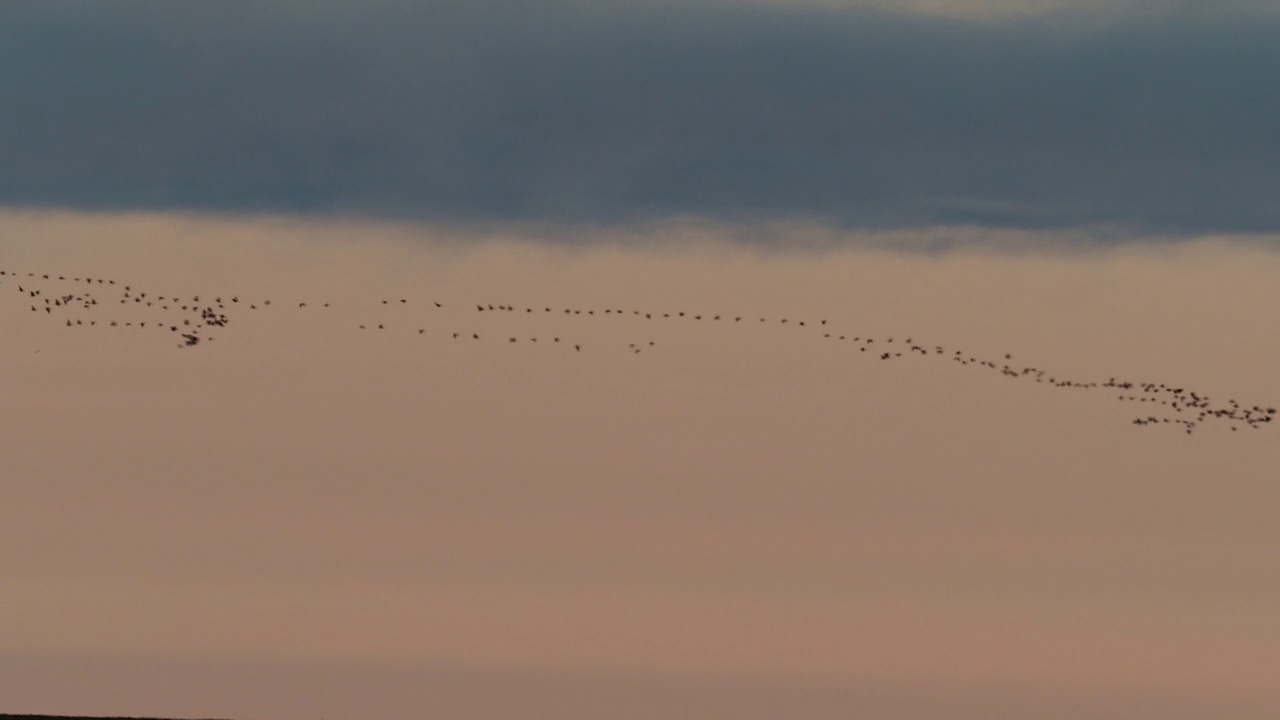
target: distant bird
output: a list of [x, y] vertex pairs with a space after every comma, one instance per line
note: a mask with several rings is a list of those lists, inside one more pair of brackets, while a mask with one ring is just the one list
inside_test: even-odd
[[[1124, 381], [1113, 377], [1104, 383], [1062, 378], [1030, 365], [1020, 369], [938, 345], [930, 346], [907, 337], [905, 344], [912, 353], [941, 356], [945, 353], [958, 364], [999, 370], [1002, 376], [1013, 379], [1030, 378], [1049, 387], [1079, 389], [1114, 388], [1122, 392], [1116, 396], [1121, 402], [1140, 402], [1153, 409], [1158, 406], [1172, 412], [1197, 417], [1188, 420], [1151, 416], [1136, 419], [1135, 424], [1140, 426], [1177, 425], [1190, 434], [1206, 422], [1219, 420], [1234, 433], [1246, 426], [1256, 431], [1273, 422], [1277, 408], [1243, 404], [1234, 397], [1221, 406], [1206, 395], [1164, 383]], [[181, 328], [226, 328], [232, 319], [218, 311], [225, 308], [222, 296], [217, 296], [209, 307], [198, 307], [201, 295], [190, 295], [192, 305], [182, 304], [183, 294], [162, 295], [136, 290], [130, 285], [97, 277], [97, 284], [119, 285], [122, 289], [116, 304], [136, 304], [139, 311], [164, 313], [154, 327], [176, 333]], [[78, 310], [91, 313], [105, 298], [94, 297], [92, 291], [45, 296], [43, 289], [24, 284], [16, 286], [21, 297], [41, 298], [42, 304], [29, 305], [31, 313], [43, 308], [47, 315], [76, 305]], [[195, 329], [183, 334], [179, 347], [189, 347], [215, 339], [199, 335]], [[64, 326], [96, 326], [97, 320], [90, 316], [84, 319], [65, 318]], [[28, 272], [25, 277], [67, 282], [67, 275]], [[148, 323], [111, 319], [108, 325], [145, 328]], [[876, 339], [854, 336], [859, 352], [866, 352]], [[658, 313], [634, 309], [631, 314], [651, 321]], [[904, 351], [877, 353], [882, 360], [902, 357]], [[629, 312], [620, 308], [602, 308], [604, 314], [619, 316]], [[678, 311], [675, 316], [703, 320], [703, 314]], [[846, 340], [849, 336], [832, 332], [823, 332], [823, 338]], [[94, 283], [95, 277], [72, 277], [72, 282]], [[18, 277], [21, 273], [0, 269], [0, 277]], [[582, 315], [582, 309], [563, 308], [565, 315]], [[628, 347], [634, 354], [641, 351], [641, 342], [632, 342]], [[517, 309], [510, 303], [497, 306], [501, 310], [514, 313]], [[723, 314], [707, 314], [707, 318], [717, 321], [731, 316]], [[477, 305], [477, 311], [494, 310], [494, 305]], [[889, 345], [898, 342], [894, 335], [882, 341]], [[797, 320], [794, 324], [806, 328], [809, 321]], [[198, 320], [183, 315], [199, 311]], [[238, 304], [239, 296], [229, 296], [230, 303]], [[1004, 361], [1014, 357], [1011, 352], [1003, 352]], [[818, 323], [824, 327], [831, 323], [822, 317]], [[451, 334], [455, 339], [465, 336], [461, 331]], [[266, 308], [272, 302], [265, 298], [260, 304]], [[258, 304], [247, 303], [252, 311], [259, 309]], [[531, 315], [536, 308], [528, 306], [525, 315]], [[791, 323], [790, 318], [779, 318], [781, 324]], [[444, 305], [439, 301], [431, 301], [438, 309]], [[544, 305], [544, 312], [551, 313], [554, 308]], [[739, 323], [744, 317], [735, 314], [734, 321]], [[595, 316], [595, 309], [588, 309], [586, 315]], [[298, 302], [298, 308], [306, 308], [307, 302]], [[663, 318], [671, 318], [673, 313], [661, 313]], [[539, 338], [530, 335], [529, 340], [535, 344]], [[575, 351], [580, 352], [582, 344], [574, 344]], [[472, 339], [479, 340], [479, 334], [472, 332]], [[407, 304], [407, 298], [399, 298], [400, 304]], [[758, 321], [765, 323], [768, 316], [761, 316]], [[368, 329], [369, 325], [360, 324], [360, 330]], [[418, 334], [425, 335], [424, 327], [418, 329]], [[647, 340], [647, 346], [654, 346], [654, 340]], [[553, 336], [553, 342], [559, 343], [561, 338]], [[387, 329], [381, 322], [377, 329]], [[510, 343], [519, 339], [512, 335]]]

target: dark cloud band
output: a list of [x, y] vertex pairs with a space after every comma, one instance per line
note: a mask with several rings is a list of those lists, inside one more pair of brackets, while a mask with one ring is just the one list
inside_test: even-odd
[[1130, 21], [1085, 27], [1054, 21], [990, 24], [807, 10], [725, 8], [625, 10], [617, 7], [493, 2], [313, 6], [304, 13], [284, 4], [141, 4], [5, 5], [0, 24], [0, 203], [105, 208], [176, 208], [221, 211], [329, 212], [458, 220], [632, 221], [689, 213], [730, 218], [818, 217], [858, 228], [963, 223], [1020, 227], [1124, 226], [1162, 232], [1277, 231], [1280, 223], [1280, 23], [1264, 19]]

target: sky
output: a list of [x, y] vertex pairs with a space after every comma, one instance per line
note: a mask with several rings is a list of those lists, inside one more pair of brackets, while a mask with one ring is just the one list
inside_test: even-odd
[[[0, 712], [225, 718], [611, 717], [662, 718], [1274, 718], [1280, 710], [1280, 576], [1275, 570], [1280, 424], [1206, 417], [1168, 405], [1173, 387], [1195, 392], [1214, 408], [1280, 406], [1277, 212], [1279, 20], [1269, 3], [839, 2], [382, 2], [4, 4], [0, 14], [0, 371], [10, 381], [0, 402]], [[200, 327], [198, 307], [227, 322]]]
[[0, 62], [11, 69], [0, 81], [8, 109], [0, 118], [0, 202], [88, 209], [292, 212], [464, 221], [643, 222], [682, 214], [740, 219], [799, 218], [866, 230], [972, 224], [1029, 229], [1112, 228], [1144, 233], [1275, 232], [1280, 221], [1273, 199], [1280, 188], [1280, 91], [1271, 80], [1280, 57], [1280, 18], [1269, 3], [918, 3], [906, 14], [885, 3], [472, 1], [373, 3], [106, 3], [88, 7], [12, 2], [0, 11]]

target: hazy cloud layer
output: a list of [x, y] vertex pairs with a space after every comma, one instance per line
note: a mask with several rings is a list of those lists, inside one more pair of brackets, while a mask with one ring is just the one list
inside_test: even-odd
[[453, 220], [634, 221], [689, 214], [738, 219], [813, 217], [855, 227], [902, 227], [961, 223], [1022, 227], [1118, 226], [1165, 233], [1280, 231], [1280, 20], [1250, 13], [1128, 12], [1101, 23], [1094, 12], [985, 23], [847, 9], [711, 3], [692, 10], [661, 3], [637, 5], [444, 1], [416, 7], [409, 3], [275, 5], [134, 3], [4, 6], [0, 16], [0, 203], [19, 205], [341, 213]]
[[[1, 268], [37, 274], [0, 278], [0, 375], [7, 379], [0, 429], [0, 697], [6, 711], [143, 717], [420, 720], [425, 712], [443, 718], [832, 718], [1008, 720], [1057, 716], [1121, 720], [1280, 719], [1280, 582], [1276, 429], [1136, 427], [1133, 418], [1176, 411], [1123, 401], [1104, 389], [1061, 388], [939, 358], [872, 359], [838, 335], [904, 339], [1047, 369], [1060, 379], [1170, 382], [1223, 402], [1279, 403], [1280, 307], [1273, 297], [1280, 253], [1219, 242], [1055, 255], [956, 251], [937, 257], [853, 247], [817, 254], [760, 252], [689, 230], [679, 248], [655, 252], [633, 240], [583, 249], [503, 240], [460, 247], [421, 236], [418, 225], [140, 214], [0, 212]], [[170, 311], [114, 301], [125, 285], [150, 294], [237, 298], [215, 342], [184, 350], [152, 321]], [[78, 293], [75, 276], [116, 279], [92, 289], [99, 306], [31, 312], [32, 290]], [[488, 301], [583, 309], [582, 314], [477, 311]], [[633, 309], [727, 315], [643, 319]]]

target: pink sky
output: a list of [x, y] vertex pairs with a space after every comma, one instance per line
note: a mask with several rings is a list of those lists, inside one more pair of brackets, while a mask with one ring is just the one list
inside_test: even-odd
[[[8, 212], [0, 216], [0, 269], [108, 277], [152, 293], [273, 299], [272, 308], [237, 309], [215, 342], [180, 351], [164, 333], [64, 326], [61, 318], [30, 310], [13, 277], [0, 278], [0, 362], [8, 379], [0, 454], [0, 711], [267, 718], [417, 718], [434, 709], [452, 717], [768, 717], [1021, 718], [1056, 711], [1088, 717], [1273, 717], [1280, 712], [1280, 577], [1274, 569], [1280, 542], [1280, 425], [1237, 432], [1208, 424], [1196, 434], [1130, 425], [1137, 411], [1107, 391], [1055, 389], [930, 357], [880, 362], [821, 333], [906, 338], [1034, 365], [1077, 380], [1152, 379], [1251, 404], [1279, 404], [1280, 306], [1273, 297], [1280, 256], [1246, 240], [1213, 239], [1082, 252], [1062, 238], [975, 233], [963, 249], [942, 255], [889, 249], [923, 240], [908, 233], [862, 237], [850, 247], [832, 232], [794, 226], [777, 231], [813, 237], [813, 250], [784, 252], [734, 243], [735, 229], [692, 222], [547, 246], [512, 230], [478, 233], [410, 225]], [[706, 313], [704, 320], [640, 320], [632, 311]], [[103, 303], [93, 317], [138, 320], [143, 310]], [[474, 305], [510, 303], [521, 313], [477, 313]]]

